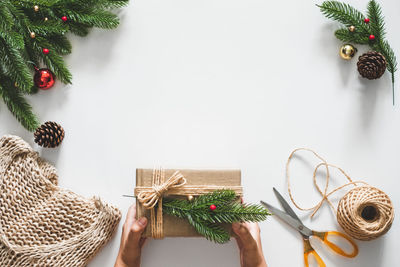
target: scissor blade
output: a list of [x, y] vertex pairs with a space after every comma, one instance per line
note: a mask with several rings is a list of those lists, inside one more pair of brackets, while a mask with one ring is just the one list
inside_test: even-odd
[[283, 197], [276, 189], [277, 188], [273, 188], [273, 190], [278, 200], [281, 204], [284, 210], [287, 213], [291, 216], [296, 219], [302, 224], [303, 224], [300, 219], [299, 219], [297, 215], [289, 205], [288, 203]]
[[277, 216], [291, 226], [301, 233], [303, 236], [308, 237], [312, 235], [312, 231], [306, 227], [298, 220], [292, 217], [292, 216], [285, 212], [280, 210], [273, 206], [263, 201], [259, 202], [270, 211], [272, 212], [272, 214]]

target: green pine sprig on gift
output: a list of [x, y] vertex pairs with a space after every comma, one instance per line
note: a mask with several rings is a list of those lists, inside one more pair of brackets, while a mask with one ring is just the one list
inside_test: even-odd
[[187, 220], [196, 230], [200, 234], [208, 239], [217, 243], [226, 243], [230, 238], [229, 232], [224, 228], [224, 224], [230, 224], [236, 222], [257, 222], [265, 220], [270, 213], [261, 205], [251, 204], [243, 204], [237, 201], [237, 198], [235, 192], [231, 190], [218, 190], [211, 193], [200, 196], [191, 201], [181, 199], [167, 198], [163, 198], [163, 213], [175, 216]]
[[[371, 0], [368, 4], [366, 17], [364, 14], [348, 4], [335, 1], [324, 1], [321, 5], [317, 5], [326, 17], [344, 24], [342, 28], [336, 30], [335, 35], [339, 40], [356, 44], [369, 45], [371, 49], [380, 53], [386, 58], [387, 64], [387, 70], [391, 73], [393, 100], [394, 105], [394, 91], [395, 73], [397, 70], [397, 63], [395, 53], [385, 38], [386, 32], [384, 18], [381, 7], [375, 0]], [[350, 26], [355, 26], [355, 31], [349, 31]], [[374, 35], [374, 39], [370, 40], [370, 35]], [[366, 18], [369, 18], [368, 23], [364, 23]]]
[[[23, 95], [37, 92], [33, 79], [34, 67], [44, 67], [50, 69], [60, 81], [66, 84], [72, 84], [72, 76], [62, 56], [66, 55], [71, 53], [72, 47], [66, 34], [70, 32], [79, 36], [86, 36], [91, 28], [96, 27], [106, 29], [112, 29], [118, 26], [119, 18], [109, 10], [126, 6], [129, 0], [1, 0], [0, 5], [0, 96], [9, 109], [19, 122], [29, 131], [33, 131], [41, 124]], [[43, 53], [44, 48], [48, 49], [49, 53]]]

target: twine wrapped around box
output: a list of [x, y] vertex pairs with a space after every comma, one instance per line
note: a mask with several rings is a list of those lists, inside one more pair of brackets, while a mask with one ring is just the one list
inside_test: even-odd
[[[150, 236], [154, 238], [161, 239], [165, 237], [164, 228], [164, 219], [162, 209], [162, 198], [165, 196], [196, 196], [212, 192], [216, 190], [227, 189], [233, 190], [238, 196], [242, 196], [243, 192], [242, 187], [240, 184], [240, 171], [236, 171], [233, 176], [231, 171], [189, 171], [191, 170], [173, 171], [172, 175], [167, 179], [165, 179], [166, 174], [166, 170], [162, 169], [153, 169], [150, 186], [139, 185], [142, 172], [150, 170], [137, 169], [137, 185], [134, 192], [140, 205], [147, 210], [150, 210]], [[207, 180], [203, 177], [209, 174], [209, 177], [213, 177], [218, 184], [189, 184], [189, 178], [184, 176], [181, 172], [187, 172], [192, 181], [197, 177], [201, 180]], [[221, 181], [229, 181], [229, 175], [236, 178], [232, 181], [240, 185], [221, 185]], [[139, 208], [138, 211], [138, 217], [141, 217], [143, 214]], [[173, 170], [167, 170], [170, 172]]]

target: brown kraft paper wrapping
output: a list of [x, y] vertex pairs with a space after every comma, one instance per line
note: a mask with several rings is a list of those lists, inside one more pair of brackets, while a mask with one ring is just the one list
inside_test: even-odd
[[[194, 185], [192, 186], [200, 185], [204, 186], [205, 185], [226, 186], [227, 189], [230, 186], [241, 186], [241, 170], [179, 170], [187, 180], [187, 185]], [[189, 237], [200, 236], [190, 224], [185, 220], [165, 214], [163, 214], [163, 219], [164, 233], [165, 237]], [[141, 186], [151, 187], [152, 183], [153, 169], [136, 169], [136, 186], [140, 187]], [[136, 202], [137, 214], [137, 218], [145, 216], [148, 220], [150, 226], [150, 210], [145, 209], [137, 200]], [[168, 179], [177, 169], [165, 169], [165, 179]], [[151, 230], [148, 226], [142, 236], [151, 237]], [[228, 230], [231, 232], [230, 225]]]

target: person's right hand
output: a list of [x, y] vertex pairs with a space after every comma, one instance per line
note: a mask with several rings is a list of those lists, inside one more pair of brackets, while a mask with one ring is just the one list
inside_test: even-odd
[[236, 240], [240, 251], [240, 255], [241, 267], [267, 267], [267, 265], [263, 254], [260, 235], [260, 229], [257, 223], [232, 223], [232, 230], [237, 234]]

